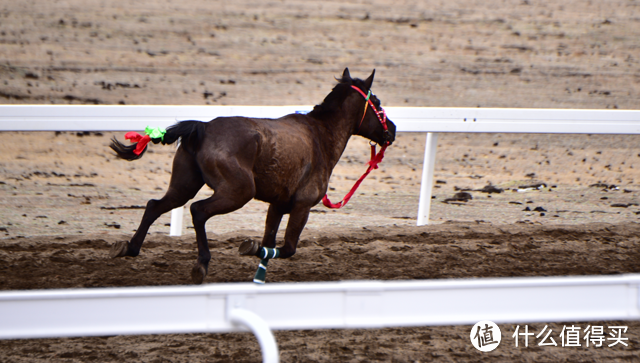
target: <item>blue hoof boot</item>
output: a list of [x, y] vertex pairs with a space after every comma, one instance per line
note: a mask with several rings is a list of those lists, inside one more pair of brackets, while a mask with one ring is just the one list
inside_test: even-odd
[[254, 277], [253, 282], [259, 284], [265, 284], [266, 276], [266, 270], [268, 263], [269, 259], [262, 259]]

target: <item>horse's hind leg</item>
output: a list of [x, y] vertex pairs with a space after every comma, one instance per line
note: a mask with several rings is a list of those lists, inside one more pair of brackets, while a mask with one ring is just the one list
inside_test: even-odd
[[240, 208], [250, 201], [255, 195], [255, 186], [252, 175], [250, 171], [244, 172], [238, 169], [234, 172], [228, 169], [227, 176], [231, 177], [229, 182], [225, 181], [220, 183], [216, 183], [214, 195], [207, 199], [193, 203], [191, 206], [191, 211], [196, 237], [198, 249], [198, 258], [196, 264], [193, 268], [191, 273], [192, 279], [195, 284], [201, 284], [206, 276], [211, 255], [209, 250], [205, 227], [206, 221], [215, 215], [230, 213]]
[[122, 241], [118, 242], [112, 246], [110, 253], [110, 257], [134, 256], [138, 255], [147, 233], [152, 223], [163, 214], [175, 208], [182, 206], [195, 196], [204, 183], [199, 169], [193, 157], [180, 147], [178, 149], [174, 158], [171, 179], [169, 187], [164, 197], [159, 200], [152, 199], [148, 201], [145, 211], [140, 224], [136, 232], [130, 242]]

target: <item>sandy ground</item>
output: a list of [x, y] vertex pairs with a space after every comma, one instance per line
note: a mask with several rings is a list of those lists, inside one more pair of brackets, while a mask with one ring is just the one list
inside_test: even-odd
[[[560, 5], [523, 1], [437, 1], [421, 3], [382, 1], [191, 2], [45, 1], [0, 2], [0, 103], [168, 104], [229, 104], [262, 105], [318, 104], [347, 65], [355, 76], [364, 77], [376, 68], [375, 91], [385, 106], [548, 107], [637, 109], [640, 14], [637, 1], [564, 2]], [[378, 170], [374, 171], [345, 209], [334, 211], [315, 207], [295, 257], [270, 264], [269, 282], [365, 279], [417, 279], [516, 276], [613, 274], [637, 272], [640, 188], [638, 136], [586, 135], [441, 134], [439, 138], [431, 225], [415, 228], [425, 134], [400, 134]], [[154, 145], [141, 162], [118, 161], [107, 147], [110, 136], [123, 137], [122, 133], [0, 133], [0, 290], [19, 289], [185, 284], [196, 253], [189, 215], [185, 212], [185, 236], [167, 238], [169, 215], [157, 220], [139, 258], [107, 259], [108, 248], [114, 241], [128, 239], [138, 224], [146, 200], [162, 196], [169, 180], [174, 147]], [[632, 361], [638, 357], [640, 326], [636, 321], [551, 323], [556, 341], [563, 325], [628, 325], [629, 347], [515, 347], [511, 337], [492, 353], [482, 355], [470, 345], [467, 326], [369, 330], [275, 332], [284, 361]], [[217, 334], [0, 341], [0, 361], [260, 361], [258, 345], [250, 334]], [[252, 201], [239, 212], [213, 218], [207, 225], [211, 248], [219, 257], [206, 283], [250, 281], [257, 261], [236, 255], [239, 240], [260, 237], [267, 205]], [[369, 151], [365, 139], [353, 138], [331, 179], [330, 199], [340, 199], [364, 170]], [[444, 202], [463, 190], [471, 194], [472, 200]], [[501, 324], [504, 336], [509, 338], [516, 327]], [[489, 185], [502, 189], [501, 194], [479, 191]], [[522, 187], [542, 183], [545, 187], [533, 190]], [[212, 194], [204, 188], [196, 199]], [[545, 324], [530, 325], [538, 332]]]
[[[640, 209], [640, 159], [635, 148], [637, 135], [544, 135], [488, 134], [466, 135], [442, 134], [439, 139], [431, 213], [430, 218], [435, 224], [450, 221], [481, 222], [499, 224], [527, 223], [546, 224], [580, 224], [594, 222], [638, 222]], [[1, 233], [8, 237], [60, 234], [107, 233], [118, 230], [132, 232], [137, 228], [146, 200], [163, 196], [169, 181], [174, 147], [154, 145], [142, 160], [134, 162], [118, 160], [108, 146], [110, 136], [123, 137], [121, 133], [79, 136], [75, 133], [0, 133], [0, 145], [2, 174], [0, 199], [8, 208], [0, 209]], [[329, 210], [320, 205], [314, 208], [307, 227], [319, 229], [352, 226], [415, 226], [416, 222], [425, 139], [424, 134], [402, 133], [388, 152], [379, 169], [372, 172], [346, 207], [340, 210]], [[370, 148], [364, 138], [356, 137], [351, 142], [331, 178], [329, 196], [333, 201], [340, 200], [366, 168]], [[245, 230], [261, 234], [267, 207], [265, 203], [252, 201], [239, 212], [213, 218], [207, 225], [213, 235]], [[152, 226], [151, 232], [167, 232], [170, 219], [168, 213]], [[474, 198], [465, 202], [446, 201], [465, 189]], [[192, 225], [187, 207], [184, 218], [185, 232], [190, 232]], [[499, 194], [479, 191], [489, 185], [503, 190]], [[205, 198], [213, 192], [204, 187], [195, 200]], [[539, 189], [521, 188], [542, 183], [547, 186]]]
[[[494, 226], [486, 224], [446, 223], [427, 227], [373, 227], [365, 229], [343, 228], [321, 231], [307, 230], [300, 244], [299, 252], [290, 260], [274, 260], [269, 264], [268, 283], [368, 279], [431, 279], [481, 277], [611, 274], [637, 272], [640, 225], [634, 224], [591, 224], [575, 226], [543, 226], [520, 224]], [[395, 329], [293, 331], [275, 332], [283, 362], [298, 361], [346, 362], [367, 361], [545, 361], [632, 361], [638, 357], [640, 323], [636, 321], [609, 321], [605, 322], [566, 322], [549, 325], [558, 347], [538, 346], [542, 339], [532, 340], [526, 349], [521, 341], [517, 349], [513, 337], [516, 325], [500, 324], [504, 342], [492, 353], [479, 353], [468, 341], [471, 326], [426, 327]], [[107, 254], [112, 243], [127, 238], [127, 234], [110, 233], [84, 236], [40, 236], [5, 240], [0, 249], [2, 289], [21, 289], [122, 286], [177, 285], [190, 284], [189, 272], [195, 258], [193, 235], [176, 238], [159, 235], [150, 236], [140, 257], [109, 260]], [[195, 334], [181, 335], [20, 340], [0, 341], [1, 360], [25, 362], [66, 361], [222, 361], [260, 362], [260, 352], [255, 338], [248, 334]], [[251, 257], [242, 257], [237, 254], [238, 243], [253, 235], [234, 233], [209, 240], [215, 255], [207, 282], [222, 283], [249, 281], [255, 271], [257, 261]], [[591, 326], [627, 326], [628, 347], [561, 347], [561, 327], [574, 325], [583, 330]], [[546, 324], [530, 324], [531, 331], [540, 332]]]
[[458, 0], [421, 2], [380, 0], [364, 1], [274, 1], [267, 4], [255, 1], [101, 1], [28, 1], [2, 1], [0, 43], [4, 54], [0, 74], [3, 83], [2, 96], [7, 103], [241, 104], [252, 105], [315, 104], [326, 94], [327, 81], [349, 65], [356, 75], [377, 68], [379, 79], [376, 89], [387, 105], [497, 107], [637, 108], [638, 94], [638, 2], [625, 0], [585, 1], [571, 0], [558, 4], [519, 0], [497, 1]]

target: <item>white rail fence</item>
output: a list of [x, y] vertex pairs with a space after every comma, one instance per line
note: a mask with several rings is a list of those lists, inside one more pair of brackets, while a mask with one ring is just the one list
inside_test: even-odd
[[252, 283], [214, 284], [199, 286], [80, 289], [0, 292], [0, 339], [146, 334], [235, 332], [247, 327], [255, 334], [262, 349], [264, 362], [279, 362], [278, 349], [271, 330], [322, 329], [341, 329], [473, 324], [482, 320], [490, 320], [496, 323], [520, 323], [640, 319], [640, 274], [614, 276], [474, 279], [420, 281], [361, 281], [257, 285]]
[[[418, 225], [428, 224], [438, 132], [529, 133], [640, 134], [640, 110], [602, 110], [465, 108], [387, 107], [388, 117], [397, 125], [397, 132], [426, 132], [427, 136], [417, 220]], [[98, 106], [76, 105], [0, 105], [0, 131], [128, 131], [143, 130], [147, 125], [166, 127], [178, 121], [189, 119], [207, 121], [220, 116], [238, 116], [276, 118], [293, 112], [308, 112], [313, 106]], [[183, 207], [172, 211], [170, 235], [182, 234]]]
[[[244, 326], [256, 334], [262, 349], [264, 362], [279, 362], [279, 353], [270, 329], [363, 328], [460, 324], [473, 324], [483, 319], [503, 323], [640, 319], [640, 274], [616, 276], [521, 278], [386, 282], [375, 281], [258, 285], [252, 284], [223, 284], [192, 287], [124, 288], [2, 292], [0, 296], [0, 339], [127, 334], [148, 334], [240, 331]], [[591, 134], [640, 134], [640, 111], [602, 110], [504, 109], [460, 108], [415, 108], [387, 107], [387, 113], [397, 126], [398, 132], [427, 132], [418, 218], [418, 226], [428, 222], [438, 132], [586, 133]], [[0, 107], [0, 131], [123, 131], [142, 130], [148, 125], [165, 127], [184, 119], [209, 120], [219, 116], [279, 117], [289, 113], [310, 111], [310, 106], [265, 107], [255, 106], [90, 106], [4, 105]]]

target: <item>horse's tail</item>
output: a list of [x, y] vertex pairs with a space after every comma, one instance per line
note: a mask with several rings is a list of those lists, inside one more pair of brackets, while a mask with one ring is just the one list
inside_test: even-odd
[[[183, 148], [189, 153], [194, 154], [199, 148], [205, 133], [205, 123], [200, 121], [183, 121], [168, 127], [163, 138], [151, 139], [153, 143], [171, 144], [175, 142], [180, 138]], [[134, 143], [128, 146], [121, 143], [113, 137], [110, 148], [116, 152], [118, 157], [129, 161], [136, 160], [142, 157], [147, 149], [147, 145], [140, 153], [134, 153], [139, 143]]]
[[134, 151], [136, 150], [138, 143], [134, 143], [130, 145], [125, 145], [120, 142], [114, 137], [111, 140], [110, 148], [115, 151], [118, 157], [127, 160], [131, 161], [136, 160], [142, 157], [147, 149], [147, 145], [138, 155]]
[[181, 140], [181, 144], [185, 149], [187, 151], [192, 154], [199, 149], [205, 134], [205, 129], [206, 123], [199, 121], [182, 121], [169, 127], [168, 127], [166, 132], [162, 141], [163, 144], [172, 144], [180, 138]]

